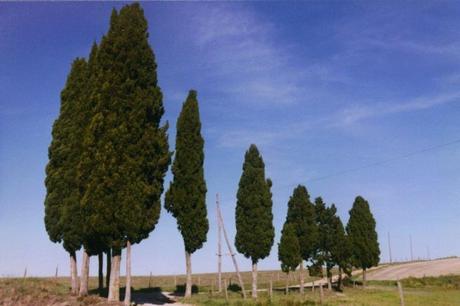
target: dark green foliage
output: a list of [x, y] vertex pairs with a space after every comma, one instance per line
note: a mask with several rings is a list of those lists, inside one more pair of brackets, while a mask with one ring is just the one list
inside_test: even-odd
[[301, 261], [300, 247], [298, 238], [297, 237], [296, 228], [294, 224], [288, 223], [286, 221], [282, 229], [280, 241], [278, 245], [278, 259], [281, 263], [281, 268], [283, 272], [295, 271], [295, 270]]
[[350, 216], [346, 229], [349, 237], [352, 248], [352, 260], [353, 266], [364, 269], [367, 269], [378, 264], [380, 252], [376, 228], [376, 222], [370, 210], [368, 202], [359, 195], [355, 200], [352, 208], [349, 212]]
[[302, 259], [308, 261], [313, 257], [318, 238], [318, 228], [316, 222], [315, 208], [311, 202], [310, 197], [305, 187], [299, 184], [294, 190], [292, 195], [289, 200], [286, 222], [294, 224], [297, 236], [300, 246]]
[[332, 224], [336, 213], [336, 209], [334, 205], [328, 208], [323, 201], [321, 197], [315, 198], [315, 210], [319, 233], [315, 258], [318, 264], [326, 266], [328, 272], [334, 265], [331, 252], [333, 246], [334, 240], [334, 230]]
[[[176, 294], [184, 294], [186, 290], [186, 284], [178, 284], [180, 285], [176, 285], [176, 288], [174, 292]], [[198, 294], [199, 292], [199, 287], [197, 285], [193, 284], [191, 288], [193, 294]]]
[[203, 165], [204, 161], [204, 141], [201, 135], [201, 125], [196, 91], [191, 90], [183, 106], [177, 122], [176, 149], [172, 170], [174, 177], [166, 194], [165, 199], [165, 208], [176, 218], [179, 231], [181, 232], [185, 246], [185, 250], [189, 253], [194, 253], [197, 249], [201, 248], [206, 240], [207, 233], [209, 228], [205, 198], [207, 190], [204, 175]]
[[241, 286], [236, 283], [231, 283], [227, 286], [227, 290], [233, 292], [241, 292], [242, 290]]
[[243, 166], [243, 172], [239, 182], [239, 186], [237, 194], [236, 219], [236, 231], [235, 243], [237, 250], [245, 256], [252, 259], [253, 263], [268, 256], [274, 241], [274, 233], [272, 207], [272, 198], [271, 189], [272, 183], [270, 179], [265, 180], [265, 166], [262, 158], [256, 146], [253, 143], [245, 155], [245, 160]]
[[81, 248], [82, 242], [80, 204], [80, 195], [77, 177], [77, 166], [79, 162], [82, 150], [81, 144], [84, 124], [82, 120], [84, 113], [85, 93], [87, 82], [88, 65], [84, 59], [76, 59], [73, 64], [64, 89], [61, 93], [61, 107], [59, 116], [53, 125], [52, 134], [52, 140], [49, 150], [49, 162], [46, 169], [46, 182], [47, 193], [45, 201], [45, 226], [51, 241], [56, 242], [63, 242], [64, 247], [68, 252], [72, 253]]
[[347, 235], [346, 235], [344, 227], [341, 221], [339, 216], [334, 216], [332, 219], [331, 226], [332, 242], [330, 251], [331, 255], [332, 262], [340, 267], [347, 274], [351, 275], [351, 247], [350, 242]]
[[160, 212], [160, 197], [163, 191], [163, 182], [170, 160], [170, 156], [167, 138], [167, 125], [159, 126], [164, 111], [161, 92], [157, 82], [155, 57], [148, 42], [147, 23], [140, 5], [136, 3], [122, 8], [119, 14], [113, 9], [108, 33], [103, 38], [98, 48], [91, 74], [91, 84], [95, 84], [89, 97], [92, 115], [86, 131], [84, 143], [86, 149], [80, 166], [81, 178], [86, 181], [82, 203], [86, 218], [85, 231], [90, 250], [99, 241], [116, 250], [122, 248], [128, 239], [134, 244], [146, 238], [156, 225]]

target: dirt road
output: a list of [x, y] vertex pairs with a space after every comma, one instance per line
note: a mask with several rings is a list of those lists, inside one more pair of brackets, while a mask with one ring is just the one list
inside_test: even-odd
[[410, 277], [436, 276], [452, 274], [460, 274], [460, 258], [450, 258], [448, 259], [444, 259], [428, 261], [407, 263], [390, 265], [373, 271], [368, 273], [368, 280], [395, 280]]

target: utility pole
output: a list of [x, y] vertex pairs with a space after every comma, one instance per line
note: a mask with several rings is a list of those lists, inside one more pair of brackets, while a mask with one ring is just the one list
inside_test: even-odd
[[410, 258], [412, 262], [413, 260], [413, 254], [412, 241], [412, 237], [411, 235], [409, 236], [410, 240]]
[[392, 263], [392, 259], [391, 244], [390, 238], [390, 234], [388, 231], [388, 240], [389, 256], [389, 260], [390, 264]]
[[218, 250], [217, 254], [218, 258], [218, 292], [221, 293], [222, 291], [222, 255], [221, 242], [222, 228], [220, 220], [219, 205], [219, 201], [218, 194], [216, 194], [216, 212], [218, 228]]
[[225, 229], [221, 212], [220, 207], [218, 193], [216, 196], [216, 202], [218, 214], [219, 222], [220, 220], [220, 225], [223, 231], [224, 236], [230, 255], [231, 253], [233, 263], [238, 277], [239, 283], [241, 287], [244, 300], [245, 298], [246, 300], [246, 293], [244, 288], [244, 284], [241, 276], [235, 256], [235, 254], [232, 249], [231, 245], [228, 239], [227, 233]]
[[427, 259], [430, 260], [431, 260], [430, 255], [430, 250], [428, 245], [427, 248]]

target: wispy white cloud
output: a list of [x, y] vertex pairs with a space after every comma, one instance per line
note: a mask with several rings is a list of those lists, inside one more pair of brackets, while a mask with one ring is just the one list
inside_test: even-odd
[[433, 96], [425, 96], [416, 98], [409, 101], [402, 101], [398, 103], [376, 103], [378, 104], [367, 103], [364, 105], [350, 107], [343, 110], [337, 114], [337, 117], [342, 119], [336, 124], [339, 126], [349, 125], [359, 121], [381, 116], [400, 113], [409, 112], [427, 109], [449, 103], [460, 102], [460, 91], [443, 93]]
[[231, 94], [234, 100], [247, 104], [262, 106], [280, 106], [296, 104], [301, 101], [305, 102], [306, 97], [314, 97], [315, 88], [312, 82], [317, 83], [319, 79], [324, 82], [329, 81], [339, 81], [339, 77], [335, 74], [331, 73], [330, 68], [306, 61], [300, 63], [292, 52], [288, 43], [280, 43], [280, 36], [275, 26], [268, 20], [262, 18], [250, 9], [233, 6], [231, 10], [226, 6], [216, 6], [202, 14], [196, 14], [194, 23], [197, 29], [193, 32], [195, 46], [202, 51], [205, 59], [203, 63], [208, 76], [225, 82], [227, 86], [215, 89], [225, 94]]

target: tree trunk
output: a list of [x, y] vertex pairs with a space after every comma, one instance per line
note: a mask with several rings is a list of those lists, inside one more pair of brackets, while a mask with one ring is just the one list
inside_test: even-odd
[[127, 241], [126, 258], [126, 286], [124, 304], [127, 306], [129, 306], [131, 302], [131, 245], [130, 241]]
[[108, 249], [106, 255], [107, 255], [106, 258], [106, 285], [107, 291], [108, 291], [110, 284], [111, 266], [111, 249]]
[[253, 260], [252, 269], [252, 298], [257, 298], [257, 262], [254, 262]]
[[332, 276], [331, 269], [328, 265], [327, 267], [327, 280], [328, 290], [331, 291], [332, 291]]
[[192, 279], [191, 260], [191, 255], [190, 253], [186, 251], [185, 253], [186, 261], [186, 285], [185, 296], [186, 298], [190, 298], [192, 294]]
[[303, 259], [300, 263], [299, 273], [300, 275], [299, 274], [300, 280], [300, 294], [304, 295], [304, 280], [303, 269], [304, 271], [303, 263]]
[[114, 250], [112, 254], [112, 261], [110, 277], [110, 281], [108, 297], [108, 301], [111, 302], [115, 302], [113, 301], [119, 302], [119, 298], [120, 278], [120, 270], [121, 254], [121, 250], [118, 251]]
[[366, 270], [364, 267], [363, 272], [363, 286], [365, 289], [366, 285]]
[[286, 277], [285, 290], [285, 294], [288, 295], [289, 291], [289, 272], [287, 272]]
[[83, 249], [82, 264], [81, 269], [80, 288], [79, 294], [80, 296], [84, 296], [88, 295], [88, 288], [89, 268], [89, 261], [90, 259], [88, 254], [85, 249], [84, 251]]
[[77, 295], [78, 293], [79, 288], [78, 287], [78, 278], [77, 265], [77, 261], [75, 252], [71, 252], [73, 253], [70, 253], [70, 260], [71, 280], [71, 294], [73, 295]]
[[339, 265], [338, 275], [339, 273], [338, 277], [337, 288], [338, 291], [341, 291], [342, 281], [342, 269]]
[[98, 290], [100, 295], [102, 294], [103, 288], [104, 283], [103, 285], [104, 280], [103, 275], [103, 254], [102, 252], [98, 254]]

